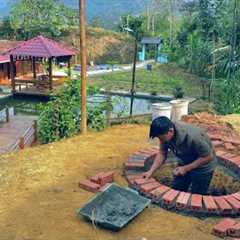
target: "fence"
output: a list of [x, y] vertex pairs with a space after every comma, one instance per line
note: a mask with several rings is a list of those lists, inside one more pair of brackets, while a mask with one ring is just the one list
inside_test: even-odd
[[[19, 149], [23, 149], [26, 147], [32, 146], [37, 140], [37, 120], [33, 120], [32, 123], [26, 130], [19, 138], [16, 138], [16, 140], [13, 144], [6, 146], [4, 146], [0, 147], [0, 154], [3, 153], [14, 151]], [[14, 116], [14, 108], [7, 108], [0, 111], [0, 122], [9, 122], [11, 121], [11, 117]]]
[[13, 107], [11, 108], [6, 108], [0, 111], [0, 122], [8, 122], [10, 121], [10, 117], [14, 116], [14, 109]]

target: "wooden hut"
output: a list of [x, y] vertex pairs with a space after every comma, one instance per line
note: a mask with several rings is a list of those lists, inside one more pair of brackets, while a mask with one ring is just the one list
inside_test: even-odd
[[[10, 74], [13, 94], [18, 95], [29, 95], [44, 96], [48, 96], [53, 88], [53, 73], [52, 66], [54, 60], [60, 60], [68, 62], [68, 68], [70, 74], [70, 63], [71, 57], [76, 54], [72, 50], [67, 48], [61, 44], [53, 40], [46, 38], [42, 36], [37, 37], [32, 39], [25, 42], [23, 42], [14, 48], [7, 52], [10, 58]], [[32, 69], [32, 75], [27, 74], [18, 77], [17, 64], [19, 62], [26, 62], [26, 61], [31, 63]], [[37, 70], [37, 63], [41, 63], [47, 66], [44, 72], [39, 73]]]

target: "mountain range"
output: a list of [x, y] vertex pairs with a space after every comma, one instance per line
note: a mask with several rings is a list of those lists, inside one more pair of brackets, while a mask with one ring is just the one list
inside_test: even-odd
[[[98, 18], [102, 21], [104, 26], [108, 27], [112, 26], [117, 22], [118, 22], [121, 15], [126, 14], [137, 14], [143, 11], [144, 7], [144, 2], [148, 0], [86, 0], [86, 17], [88, 22], [89, 22], [94, 18]], [[13, 4], [19, 0], [0, 0], [0, 16], [7, 16], [9, 13], [12, 4]], [[63, 0], [66, 5], [71, 7], [74, 8], [78, 8], [78, 5], [79, 1], [77, 0]]]

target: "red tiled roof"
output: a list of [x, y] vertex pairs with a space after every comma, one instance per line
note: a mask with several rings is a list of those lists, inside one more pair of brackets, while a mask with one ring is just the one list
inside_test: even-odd
[[16, 47], [7, 52], [7, 54], [17, 57], [21, 56], [22, 57], [40, 57], [47, 58], [54, 57], [67, 56], [71, 56], [75, 55], [74, 51], [53, 40], [46, 38], [42, 36], [38, 36], [38, 37], [32, 39], [24, 42], [20, 44]]
[[10, 62], [10, 58], [9, 55], [0, 55], [0, 63], [5, 63]]

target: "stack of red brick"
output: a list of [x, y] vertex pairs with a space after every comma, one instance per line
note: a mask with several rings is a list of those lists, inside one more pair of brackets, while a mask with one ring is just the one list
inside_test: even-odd
[[146, 168], [150, 160], [151, 160], [155, 157], [159, 150], [157, 149], [159, 148], [151, 148], [149, 149], [143, 149], [138, 151], [131, 155], [125, 163], [124, 166], [126, 170], [146, 170]]
[[83, 180], [79, 182], [79, 187], [85, 190], [92, 192], [100, 192], [104, 190], [108, 185], [114, 181], [114, 173], [113, 171], [109, 171], [107, 172], [101, 172], [93, 176], [88, 179]]
[[239, 220], [235, 220], [228, 218], [224, 218], [226, 219], [221, 220], [213, 229], [212, 233], [217, 236], [220, 237], [224, 238], [228, 236], [233, 237], [240, 238], [240, 222]]
[[[167, 209], [173, 209], [179, 211], [184, 211], [194, 213], [203, 213], [209, 215], [222, 215], [233, 216], [240, 215], [240, 192], [229, 195], [223, 196], [209, 196], [194, 194], [183, 192], [177, 191], [166, 186], [160, 183], [153, 178], [147, 179], [142, 178], [142, 174], [146, 171], [145, 167], [147, 162], [154, 158], [158, 151], [155, 147], [155, 149], [141, 150], [129, 157], [125, 165], [125, 176], [128, 181], [130, 186], [142, 194], [149, 198], [155, 203]], [[220, 159], [220, 163], [224, 163], [225, 166], [229, 166], [231, 168], [236, 167], [236, 169], [239, 169], [240, 163], [238, 163], [238, 159], [235, 155], [233, 159], [229, 158], [229, 153], [222, 151], [218, 151], [217, 155]], [[135, 164], [133, 169], [133, 165], [128, 165], [131, 161]], [[150, 155], [146, 155], [147, 152]]]
[[221, 122], [219, 118], [210, 114], [206, 113], [201, 113], [199, 114], [183, 116], [182, 121], [189, 123], [192, 123], [206, 129], [210, 138], [211, 138], [214, 147], [219, 148], [224, 148], [225, 150], [234, 151], [240, 151], [240, 138], [232, 128], [225, 123]]

